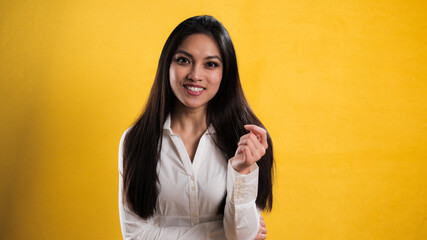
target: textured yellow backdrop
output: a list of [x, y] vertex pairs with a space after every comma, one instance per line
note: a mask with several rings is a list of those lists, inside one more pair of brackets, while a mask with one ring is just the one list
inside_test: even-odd
[[427, 240], [427, 1], [229, 1], [89, 1], [85, 0], [63, 1], [12, 1], [2, 0], [0, 4], [0, 223], [0, 239], [120, 239], [117, 194], [118, 187], [117, 154], [120, 135], [141, 112], [153, 80], [160, 51], [168, 35], [179, 22], [193, 15], [210, 14], [218, 18], [228, 29], [235, 44], [244, 90], [253, 109], [265, 123], [274, 140], [277, 172], [273, 213], [265, 214], [270, 239], [346, 239]]

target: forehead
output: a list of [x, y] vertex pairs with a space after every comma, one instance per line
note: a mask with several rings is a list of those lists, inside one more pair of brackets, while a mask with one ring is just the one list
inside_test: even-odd
[[183, 50], [193, 55], [201, 56], [205, 56], [220, 55], [220, 52], [217, 44], [214, 38], [210, 36], [203, 34], [192, 34], [185, 38], [179, 45], [176, 50]]

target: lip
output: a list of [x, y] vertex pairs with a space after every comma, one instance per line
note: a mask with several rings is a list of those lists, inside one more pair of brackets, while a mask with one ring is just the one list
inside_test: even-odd
[[201, 88], [205, 89], [205, 87], [199, 85], [191, 84], [183, 84], [184, 88], [186, 85], [189, 86], [194, 87]]
[[[198, 85], [190, 84], [183, 84], [183, 87], [187, 94], [193, 96], [198, 96], [202, 94], [204, 92], [205, 92], [206, 89], [203, 87]], [[185, 86], [197, 87], [198, 88], [203, 88], [203, 90], [198, 92], [192, 91], [186, 88]]]

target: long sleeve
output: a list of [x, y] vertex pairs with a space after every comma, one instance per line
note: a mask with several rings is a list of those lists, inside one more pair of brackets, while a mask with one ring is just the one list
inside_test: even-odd
[[119, 152], [119, 210], [120, 222], [123, 239], [128, 240], [179, 240], [200, 239], [219, 240], [221, 235], [223, 236], [223, 230], [222, 221], [203, 223], [197, 225], [193, 227], [159, 227], [155, 226], [145, 219], [143, 219], [130, 210], [127, 204], [123, 199], [123, 146], [124, 138], [128, 130], [126, 130], [123, 134], [120, 141]]
[[152, 240], [168, 240], [179, 239], [179, 237], [184, 231], [185, 233], [185, 228], [165, 228], [155, 227], [150, 224], [147, 220], [143, 219], [137, 215], [129, 209], [127, 203], [123, 199], [123, 149], [124, 139], [128, 131], [127, 129], [123, 134], [120, 141], [119, 148], [119, 167], [118, 165], [119, 172], [119, 210], [120, 222], [123, 238], [123, 239], [128, 240], [145, 240], [143, 239]]
[[227, 196], [224, 214], [224, 227], [227, 240], [253, 240], [257, 234], [259, 229], [260, 211], [256, 206], [255, 201], [257, 196], [259, 167], [255, 165], [254, 167], [248, 175], [243, 175], [234, 170], [229, 161], [227, 169]]
[[127, 204], [122, 202], [122, 186], [121, 173], [119, 183], [121, 184], [119, 188], [119, 208], [120, 222], [123, 238], [123, 239], [128, 240], [172, 240], [179, 239], [182, 234], [186, 231], [186, 228], [180, 227], [171, 227], [165, 228], [152, 226], [147, 220], [143, 219], [138, 216], [128, 208]]

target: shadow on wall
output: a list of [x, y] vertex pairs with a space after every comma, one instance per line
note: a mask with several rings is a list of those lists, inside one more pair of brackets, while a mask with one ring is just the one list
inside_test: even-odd
[[32, 201], [32, 196], [37, 194], [38, 177], [43, 166], [42, 158], [43, 146], [40, 124], [42, 120], [42, 100], [43, 79], [47, 78], [43, 68], [34, 64], [29, 63], [14, 67], [9, 70], [15, 72], [8, 75], [16, 78], [10, 79], [5, 78], [6, 85], [3, 89], [1, 105], [2, 112], [0, 133], [1, 141], [0, 155], [2, 159], [1, 162], [0, 191], [1, 195], [0, 200], [0, 235], [4, 237], [12, 237], [20, 234], [16, 231], [23, 228], [16, 227], [17, 223], [22, 222], [21, 218], [27, 214], [25, 211], [32, 208], [17, 203], [25, 202], [29, 205], [33, 204], [37, 207]]

